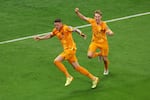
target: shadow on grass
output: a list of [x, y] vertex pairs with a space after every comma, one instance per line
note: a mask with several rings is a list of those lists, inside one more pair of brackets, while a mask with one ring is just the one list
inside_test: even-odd
[[77, 99], [82, 100], [98, 100], [102, 97], [99, 96], [104, 95], [102, 96], [107, 95], [108, 95], [108, 91], [109, 91], [114, 87], [107, 87], [107, 80], [109, 80], [115, 76], [113, 73], [111, 73], [107, 76], [101, 76], [100, 80], [96, 88], [95, 89], [91, 89], [89, 86], [87, 89], [87, 86], [84, 86], [80, 85], [77, 87], [78, 86], [74, 87], [68, 87], [70, 88], [65, 95], [62, 96], [57, 99], [58, 100], [79, 100]]

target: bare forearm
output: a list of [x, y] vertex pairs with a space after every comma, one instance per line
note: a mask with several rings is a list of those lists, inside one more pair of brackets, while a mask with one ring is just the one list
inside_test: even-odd
[[51, 38], [51, 35], [47, 35], [40, 37], [41, 40], [45, 40]]
[[78, 29], [74, 29], [74, 33], [75, 31], [77, 33], [85, 39], [86, 39], [86, 35], [82, 33], [82, 31]]
[[79, 12], [76, 12], [77, 16], [82, 19], [85, 20], [85, 16]]
[[79, 8], [75, 8], [75, 12], [79, 18], [80, 18], [86, 21], [87, 19], [86, 15], [85, 17], [81, 12], [80, 14]]
[[81, 30], [77, 29], [74, 29], [74, 32], [78, 33], [80, 36], [82, 34]]
[[45, 40], [51, 38], [53, 36], [50, 34], [46, 34], [48, 35], [40, 36], [35, 36], [34, 39], [37, 40]]
[[107, 35], [112, 36], [114, 33], [113, 32], [109, 27], [108, 25], [106, 29], [106, 34], [109, 34]]

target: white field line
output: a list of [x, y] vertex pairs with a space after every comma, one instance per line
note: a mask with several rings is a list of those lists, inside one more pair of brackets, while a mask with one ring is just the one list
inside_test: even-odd
[[[133, 15], [123, 17], [119, 18], [112, 19], [110, 20], [106, 20], [107, 24], [109, 22], [121, 21], [120, 20], [128, 19], [140, 16], [142, 16], [150, 14], [150, 12], [144, 12], [146, 13], [141, 13]], [[36, 35], [32, 35], [34, 36], [28, 36], [20, 38], [9, 40], [0, 42], [0, 44], [4, 44], [18, 41], [27, 39], [32, 38]], [[90, 24], [85, 24], [87, 25], [83, 25], [75, 27], [76, 28], [82, 28], [90, 26]], [[36, 34], [40, 36], [43, 35], [50, 33], [51, 32], [46, 32], [48, 33]]]

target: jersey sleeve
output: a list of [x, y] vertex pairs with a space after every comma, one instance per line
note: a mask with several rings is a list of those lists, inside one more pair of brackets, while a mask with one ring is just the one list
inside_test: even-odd
[[57, 31], [55, 28], [54, 28], [51, 33], [52, 36], [55, 36]]
[[74, 28], [71, 26], [69, 26], [65, 25], [64, 27], [64, 31], [68, 33], [69, 32], [73, 32]]
[[74, 27], [70, 26], [68, 26], [68, 31], [73, 31], [74, 29]]
[[87, 22], [91, 24], [93, 21], [93, 19], [92, 18], [88, 18], [87, 21]]

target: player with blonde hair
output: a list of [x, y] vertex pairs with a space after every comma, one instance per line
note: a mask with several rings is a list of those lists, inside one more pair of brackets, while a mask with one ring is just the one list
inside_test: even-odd
[[64, 73], [66, 77], [66, 81], [65, 86], [71, 85], [69, 84], [72, 82], [73, 78], [72, 76], [68, 71], [62, 62], [65, 60], [66, 60], [72, 65], [75, 70], [86, 76], [92, 80], [92, 87], [90, 88], [94, 88], [96, 87], [99, 80], [99, 78], [91, 74], [88, 70], [83, 67], [79, 65], [76, 55], [76, 45], [74, 41], [72, 36], [72, 32], [76, 32], [82, 36], [84, 38], [86, 38], [86, 35], [85, 35], [78, 29], [70, 27], [62, 23], [61, 19], [56, 19], [54, 22], [54, 26], [55, 26], [53, 30], [50, 34], [43, 36], [35, 36], [34, 39], [37, 40], [42, 40], [51, 38], [55, 36], [59, 39], [63, 47], [64, 51], [55, 58], [54, 63], [57, 67], [58, 69]]
[[[92, 30], [92, 39], [90, 45], [89, 44], [88, 55], [87, 53], [88, 58], [89, 58], [99, 57], [99, 59], [103, 59], [104, 63], [104, 73], [102, 74], [107, 75], [109, 74], [108, 63], [109, 65], [108, 55], [109, 49], [107, 37], [107, 33], [109, 35], [113, 35], [114, 33], [112, 31], [105, 22], [101, 20], [102, 18], [102, 12], [100, 10], [96, 10], [94, 13], [94, 18], [89, 18], [83, 15], [79, 10], [79, 8], [75, 8], [75, 12], [77, 15], [77, 16], [91, 24]], [[101, 52], [96, 52], [96, 49], [99, 49], [100, 51]]]

